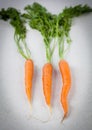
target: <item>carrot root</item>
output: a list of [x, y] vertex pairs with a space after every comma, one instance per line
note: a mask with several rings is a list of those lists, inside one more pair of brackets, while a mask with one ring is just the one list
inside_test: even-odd
[[62, 119], [61, 118], [61, 123], [64, 121], [67, 116], [67, 112], [66, 115], [65, 113]]
[[30, 103], [31, 103], [32, 97], [32, 83], [33, 75], [34, 67], [33, 62], [30, 58], [30, 60], [26, 60], [25, 65], [25, 88], [27, 97]]
[[43, 84], [43, 90], [45, 98], [46, 103], [49, 107], [50, 111], [52, 110], [50, 109], [51, 103], [51, 95], [52, 81], [52, 71], [53, 69], [52, 64], [48, 63], [44, 65], [43, 70], [42, 78]]
[[62, 76], [62, 80], [63, 84], [61, 94], [61, 99], [60, 100], [64, 111], [64, 115], [62, 121], [64, 120], [68, 113], [68, 107], [67, 98], [71, 85], [71, 78], [70, 69], [68, 64], [65, 60], [61, 60], [59, 63], [59, 68]]

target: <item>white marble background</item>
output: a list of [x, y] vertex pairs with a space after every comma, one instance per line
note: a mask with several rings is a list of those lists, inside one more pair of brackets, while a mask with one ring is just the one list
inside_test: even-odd
[[[59, 59], [58, 56], [57, 47], [53, 56], [54, 57], [52, 62], [54, 67], [53, 78], [52, 104], [53, 109], [53, 113], [51, 119], [48, 123], [43, 123], [30, 117], [30, 107], [27, 100], [25, 93], [24, 78], [24, 65], [25, 61], [20, 55], [17, 51], [17, 48], [13, 38], [14, 30], [9, 23], [0, 21], [0, 130], [91, 130], [92, 128], [92, 66], [92, 12], [89, 15], [83, 16], [74, 19], [70, 34], [72, 39], [72, 43], [70, 51], [66, 58], [69, 63], [71, 68], [72, 78], [72, 83], [71, 90], [69, 94], [69, 116], [61, 125], [60, 121], [63, 115], [63, 111], [59, 100], [62, 81], [60, 75], [58, 67], [58, 63]], [[28, 28], [27, 38], [27, 42], [29, 47], [31, 51], [35, 66], [35, 70], [33, 84], [33, 115], [43, 120], [47, 119], [49, 115], [44, 99], [42, 88], [41, 76], [42, 68], [45, 62], [45, 50], [43, 42], [42, 37], [39, 32]], [[56, 14], [60, 12], [66, 6], [73, 6], [77, 4], [89, 4], [92, 8], [92, 0], [0, 0], [0, 8], [7, 8], [12, 6], [23, 11], [24, 6], [28, 4], [32, 4], [34, 1], [39, 3], [43, 5], [51, 12]]]

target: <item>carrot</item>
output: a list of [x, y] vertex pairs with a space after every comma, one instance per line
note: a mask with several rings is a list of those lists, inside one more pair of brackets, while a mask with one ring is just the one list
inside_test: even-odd
[[43, 82], [43, 90], [46, 102], [46, 103], [50, 108], [51, 104], [51, 93], [52, 79], [52, 75], [53, 67], [51, 63], [46, 63], [43, 68], [42, 80]]
[[21, 55], [22, 57], [26, 59], [25, 66], [25, 80], [26, 92], [28, 100], [31, 101], [32, 95], [32, 84], [33, 72], [34, 68], [32, 67], [34, 67], [33, 62], [32, 60], [27, 60], [30, 59], [31, 59], [31, 53], [27, 45], [26, 40], [26, 34], [27, 30], [25, 25], [25, 21], [23, 20], [22, 15], [16, 8], [9, 7], [8, 9], [1, 9], [0, 12], [0, 19], [4, 20], [5, 21], [9, 21], [9, 23], [13, 26], [14, 30], [14, 39], [17, 46], [18, 51]]
[[33, 61], [31, 59], [27, 59], [29, 60], [26, 60], [25, 65], [25, 85], [26, 89], [25, 87], [26, 91], [26, 94], [29, 101], [29, 103], [32, 99], [32, 82], [34, 69]]
[[71, 85], [71, 78], [70, 69], [68, 63], [64, 60], [60, 60], [59, 64], [59, 68], [62, 76], [62, 80], [63, 84], [61, 94], [61, 99], [60, 99], [64, 112], [64, 118], [63, 119], [67, 116], [68, 112], [68, 107], [67, 98]]

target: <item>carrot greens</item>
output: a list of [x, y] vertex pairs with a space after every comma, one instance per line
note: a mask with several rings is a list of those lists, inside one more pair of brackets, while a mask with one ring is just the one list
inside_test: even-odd
[[25, 21], [21, 16], [21, 13], [16, 9], [11, 7], [5, 10], [4, 8], [1, 9], [0, 14], [0, 19], [5, 20], [3, 21], [8, 21], [9, 19], [10, 24], [14, 27], [15, 31], [14, 36], [15, 41], [18, 48], [19, 53], [26, 59], [30, 59], [30, 50], [28, 48], [25, 40], [26, 36], [26, 32]]
[[[63, 12], [60, 13], [57, 18], [58, 20], [57, 19], [58, 23], [58, 44], [59, 52], [59, 56], [61, 59], [65, 56], [64, 55], [70, 46], [71, 43], [70, 32], [72, 24], [72, 21], [74, 17], [78, 17], [82, 15], [87, 13], [92, 12], [92, 8], [91, 8], [87, 5], [81, 6], [83, 5], [76, 5], [78, 6], [70, 7], [65, 7], [63, 11]], [[67, 44], [67, 48], [65, 50], [65, 40]]]
[[[91, 8], [87, 5], [81, 6], [83, 5], [77, 5], [73, 7], [66, 7], [62, 10], [64, 11], [58, 14], [59, 15], [49, 13], [46, 9], [46, 8], [41, 5], [40, 4], [35, 2], [31, 6], [29, 5], [25, 7], [26, 12], [27, 13], [23, 14], [24, 19], [25, 17], [28, 23], [29, 23], [30, 27], [39, 31], [40, 31], [43, 37], [46, 49], [46, 53], [47, 61], [49, 61], [50, 63], [55, 47], [55, 45], [58, 44], [58, 50], [60, 59], [63, 59], [69, 48], [71, 44], [70, 32], [72, 24], [72, 21], [74, 17], [78, 17], [79, 16], [87, 13], [92, 12], [92, 8]], [[55, 43], [51, 49], [51, 44], [53, 39], [54, 39]]]
[[[10, 24], [15, 28], [14, 40], [15, 39], [18, 49], [20, 53], [24, 58], [29, 59], [30, 57], [30, 51], [28, 48], [25, 40], [26, 36], [26, 30], [25, 23], [28, 22], [30, 27], [39, 31], [43, 37], [44, 43], [46, 50], [46, 57], [48, 62], [51, 62], [52, 56], [53, 55], [56, 44], [58, 44], [58, 50], [60, 59], [64, 58], [65, 55], [69, 48], [71, 44], [70, 32], [72, 24], [72, 21], [74, 17], [78, 17], [82, 15], [87, 13], [92, 12], [92, 8], [87, 5], [81, 6], [83, 5], [77, 5], [73, 7], [65, 7], [62, 12], [61, 11], [58, 15], [54, 14], [51, 14], [51, 13], [47, 11], [47, 9], [38, 3], [35, 2], [31, 5], [27, 5], [25, 8], [26, 13], [22, 14], [16, 9], [14, 8], [8, 8], [7, 10], [3, 9], [0, 12], [0, 19], [6, 20], [4, 21], [10, 20]], [[51, 41], [54, 41], [54, 44], [52, 44], [53, 42]]]
[[56, 15], [53, 15], [46, 10], [46, 8], [35, 2], [36, 3], [32, 3], [34, 4], [30, 6], [31, 5], [26, 6], [25, 9], [27, 13], [23, 14], [23, 17], [27, 19], [27, 23], [28, 22], [30, 27], [39, 31], [40, 31], [41, 35], [42, 34], [46, 50], [46, 57], [48, 62], [51, 62], [52, 54], [53, 56], [54, 48], [55, 48], [53, 44], [53, 46], [51, 49], [51, 43], [53, 39], [53, 37], [57, 36], [56, 35], [56, 30], [55, 32], [56, 28], [56, 24], [55, 26], [56, 20]]

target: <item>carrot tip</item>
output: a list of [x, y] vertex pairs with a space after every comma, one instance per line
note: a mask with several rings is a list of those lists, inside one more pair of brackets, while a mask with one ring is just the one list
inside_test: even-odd
[[29, 100], [29, 104], [31, 112], [32, 112], [32, 104]]
[[[30, 113], [30, 117], [32, 117], [37, 120], [41, 121], [42, 123], [46, 123], [50, 120], [51, 116], [52, 110], [51, 106], [48, 106], [50, 113], [50, 115], [48, 119], [46, 120], [39, 119], [39, 118], [33, 115], [31, 114], [33, 113]], [[30, 102], [30, 106], [32, 112], [32, 104]]]
[[61, 120], [61, 124], [63, 122], [67, 115], [65, 113], [62, 119]]
[[52, 114], [52, 108], [49, 104], [48, 109], [49, 107], [50, 114]]

